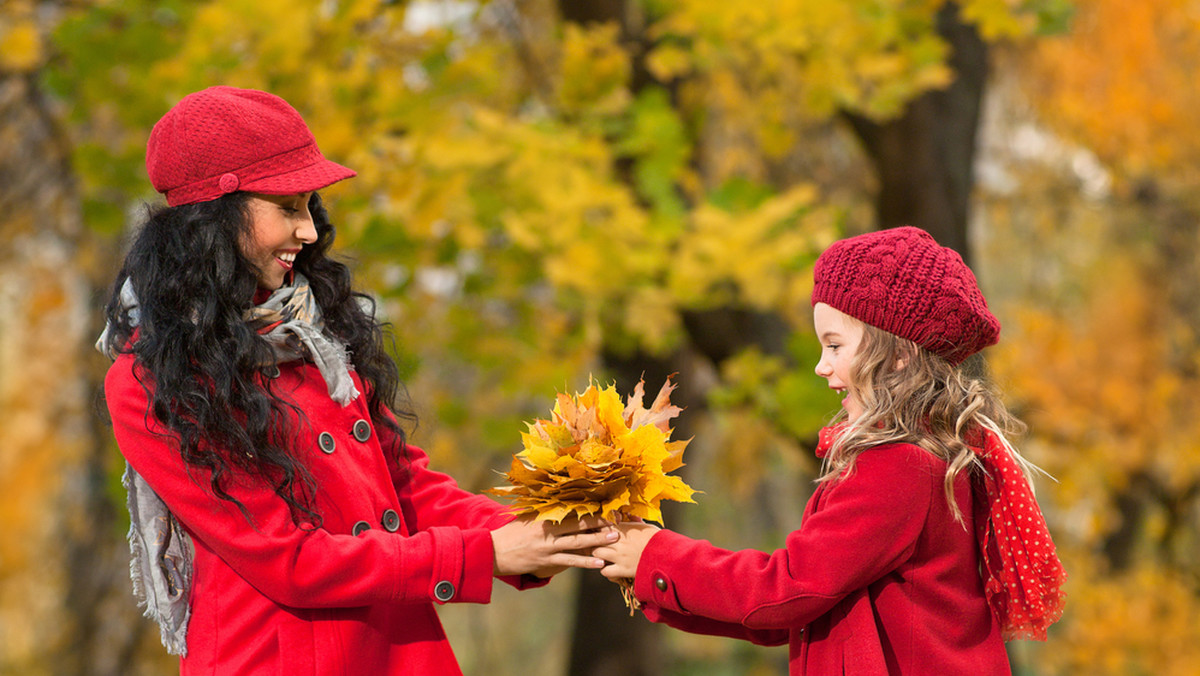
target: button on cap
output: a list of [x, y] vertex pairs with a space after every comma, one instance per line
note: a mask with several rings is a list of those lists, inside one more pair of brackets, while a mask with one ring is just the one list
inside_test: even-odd
[[336, 443], [333, 435], [328, 432], [322, 432], [318, 437], [318, 445], [323, 452], [327, 454], [332, 454], [336, 448]]
[[364, 443], [370, 439], [371, 433], [371, 428], [369, 423], [363, 419], [359, 419], [353, 424], [352, 433], [355, 439]]
[[450, 601], [454, 596], [456, 591], [454, 585], [448, 581], [440, 581], [435, 587], [434, 592], [435, 598], [439, 601], [444, 603]]
[[384, 529], [390, 532], [395, 532], [399, 529], [400, 523], [400, 519], [398, 513], [392, 509], [387, 509], [382, 513], [381, 523]]
[[239, 177], [232, 173], [225, 173], [219, 178], [218, 185], [219, 188], [223, 194], [231, 193], [237, 190], [240, 184]]
[[666, 592], [667, 588], [667, 580], [663, 576], [659, 576], [655, 578], [654, 583], [658, 590]]
[[358, 521], [353, 525], [352, 530], [352, 535], [357, 536], [362, 533], [371, 529], [371, 525], [365, 521]]

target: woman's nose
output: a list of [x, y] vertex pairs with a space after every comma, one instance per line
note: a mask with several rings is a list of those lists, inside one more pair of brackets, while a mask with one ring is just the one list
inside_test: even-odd
[[306, 211], [306, 216], [298, 223], [294, 235], [297, 239], [306, 244], [311, 244], [317, 241], [318, 235], [311, 214]]

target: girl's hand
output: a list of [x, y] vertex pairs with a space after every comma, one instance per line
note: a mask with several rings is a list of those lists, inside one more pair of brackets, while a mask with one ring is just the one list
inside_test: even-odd
[[619, 534], [606, 522], [598, 518], [587, 518], [583, 520], [565, 520], [559, 524], [522, 517], [491, 532], [495, 555], [494, 575], [514, 575], [532, 573], [541, 577], [549, 577], [569, 567], [600, 568], [604, 566], [604, 561], [591, 555], [592, 548], [616, 541]]
[[596, 548], [592, 553], [608, 562], [601, 572], [609, 580], [630, 579], [635, 577], [642, 553], [650, 539], [659, 531], [658, 527], [642, 522], [625, 522], [614, 526], [620, 533], [620, 538], [617, 542]]

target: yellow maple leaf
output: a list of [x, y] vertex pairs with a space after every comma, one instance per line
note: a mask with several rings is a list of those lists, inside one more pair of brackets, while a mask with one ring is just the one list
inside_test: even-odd
[[506, 476], [512, 486], [492, 490], [494, 494], [514, 499], [514, 507], [519, 513], [535, 514], [538, 519], [560, 521], [570, 515], [599, 515], [612, 522], [636, 517], [662, 522], [659, 502], [664, 499], [692, 502], [693, 490], [677, 477], [666, 477], [666, 472], [680, 468], [687, 441], [670, 442], [670, 421], [682, 411], [669, 403], [669, 395], [675, 388], [669, 377], [649, 408], [643, 406], [644, 382], [640, 380], [627, 403], [622, 403], [614, 385], [602, 388], [593, 382], [584, 392], [574, 396], [558, 393], [550, 420], [537, 420], [528, 424], [528, 431], [522, 434], [523, 450], [515, 456], [512, 468]]
[[[512, 465], [505, 477], [511, 485], [495, 487], [488, 492], [511, 500], [516, 513], [533, 515], [535, 519], [558, 522], [566, 518], [593, 515], [612, 521], [639, 519], [662, 522], [661, 501], [694, 502], [695, 490], [679, 478], [666, 475], [683, 466], [683, 452], [689, 441], [671, 441], [671, 420], [683, 410], [671, 404], [671, 393], [676, 387], [668, 377], [649, 407], [643, 406], [644, 384], [641, 380], [624, 404], [614, 384], [604, 388], [593, 382], [578, 395], [558, 394], [549, 420], [534, 420], [520, 437], [524, 448], [512, 458]], [[626, 603], [637, 603], [626, 590]]]
[[[670, 441], [670, 421], [682, 411], [669, 403], [669, 395], [675, 388], [669, 377], [648, 409], [643, 405], [644, 381], [640, 381], [624, 405], [613, 384], [602, 389], [593, 381], [584, 392], [576, 395], [558, 394], [549, 420], [535, 420], [521, 436], [524, 449], [513, 457], [511, 469], [505, 476], [511, 485], [489, 489], [492, 494], [512, 499], [514, 511], [557, 523], [568, 517], [596, 515], [613, 522], [641, 519], [663, 523], [660, 502], [665, 499], [692, 503], [695, 491], [678, 477], [666, 475], [682, 466], [682, 454], [689, 440]], [[627, 603], [632, 609], [638, 607], [629, 584], [622, 585]]]

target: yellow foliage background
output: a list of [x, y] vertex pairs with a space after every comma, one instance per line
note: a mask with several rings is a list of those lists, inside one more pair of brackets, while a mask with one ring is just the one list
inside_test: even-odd
[[[475, 491], [494, 485], [520, 445], [520, 431], [558, 391], [579, 390], [613, 355], [690, 353], [688, 317], [717, 307], [776, 314], [790, 329], [786, 355], [748, 348], [688, 372], [704, 404], [683, 412], [696, 437], [688, 451], [687, 482], [705, 493], [671, 525], [729, 547], [774, 548], [797, 522], [817, 467], [808, 447], [838, 402], [811, 372], [816, 353], [807, 318], [812, 261], [834, 238], [873, 227], [871, 167], [838, 116], [845, 110], [881, 122], [901, 114], [913, 97], [951, 82], [947, 46], [933, 31], [942, 0], [633, 1], [640, 41], [615, 24], [568, 24], [549, 0], [465, 3], [363, 0], [13, 1], [0, 5], [0, 76], [39, 82], [70, 150], [70, 179], [84, 224], [73, 272], [92, 280], [92, 293], [3, 277], [2, 307], [40, 308], [49, 318], [0, 323], [0, 364], [7, 373], [0, 417], [4, 534], [0, 539], [0, 673], [52, 674], [50, 655], [70, 648], [70, 636], [42, 640], [19, 620], [35, 598], [59, 604], [67, 584], [37, 562], [48, 517], [72, 488], [50, 470], [98, 443], [112, 473], [119, 457], [102, 430], [54, 430], [47, 417], [59, 405], [29, 395], [22, 382], [54, 380], [38, 368], [68, 368], [95, 375], [97, 361], [62, 357], [92, 329], [121, 244], [144, 201], [155, 201], [141, 165], [146, 135], [157, 117], [187, 92], [217, 83], [266, 89], [285, 97], [305, 115], [326, 155], [358, 170], [359, 177], [327, 191], [341, 250], [396, 329], [396, 356], [423, 422], [415, 434], [435, 463]], [[993, 46], [993, 76], [982, 127], [971, 231], [978, 276], [1004, 326], [1001, 345], [988, 351], [989, 370], [1032, 431], [1020, 446], [1057, 480], [1038, 483], [1039, 496], [1069, 572], [1067, 613], [1044, 644], [1012, 644], [1013, 669], [1020, 674], [1200, 674], [1200, 285], [1199, 108], [1191, 81], [1200, 61], [1196, 11], [1183, 0], [962, 0], [962, 13]], [[453, 644], [468, 674], [560, 673], [564, 670], [573, 600], [570, 576], [544, 590], [520, 594], [498, 587], [491, 607], [442, 609]], [[786, 652], [665, 632], [663, 674], [782, 674]], [[150, 638], [133, 647], [124, 673], [169, 673], [172, 664]], [[2, 242], [36, 230], [32, 216], [6, 213]], [[45, 364], [23, 359], [28, 352], [51, 355]], [[32, 454], [43, 438], [55, 455]], [[24, 130], [5, 126], [6, 143]]]

